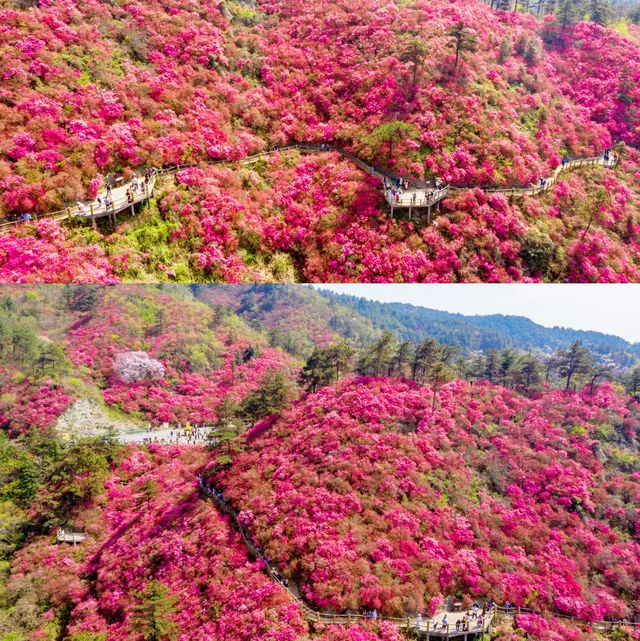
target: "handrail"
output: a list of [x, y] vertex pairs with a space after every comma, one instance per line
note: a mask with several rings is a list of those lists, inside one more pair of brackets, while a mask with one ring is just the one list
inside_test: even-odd
[[[554, 187], [561, 173], [571, 168], [584, 166], [599, 165], [609, 168], [615, 168], [619, 161], [618, 156], [612, 153], [608, 160], [601, 156], [574, 159], [556, 167], [551, 176], [545, 179], [545, 186], [496, 188], [470, 184], [456, 186], [450, 185], [428, 189], [423, 188], [411, 191], [417, 195], [408, 204], [394, 197], [389, 190], [383, 189], [384, 198], [392, 208], [432, 207], [447, 197], [449, 193], [478, 189], [490, 194], [496, 193], [511, 196], [535, 196]], [[239, 164], [245, 166], [278, 152], [294, 149], [309, 153], [326, 152], [335, 152], [350, 160], [368, 174], [382, 180], [394, 178], [394, 174], [379, 167], [370, 164], [340, 146], [329, 143], [295, 142], [236, 160], [213, 160], [208, 164], [219, 165]], [[157, 174], [150, 179], [146, 192], [137, 197], [131, 202], [120, 199], [117, 208], [115, 202], [110, 209], [94, 215], [81, 215], [78, 206], [71, 207], [48, 213], [31, 215], [31, 221], [49, 218], [61, 221], [73, 218], [91, 219], [117, 213], [124, 210], [129, 206], [140, 203], [152, 195], [156, 180], [175, 175], [179, 171], [197, 166], [190, 164], [179, 164], [157, 169]], [[0, 223], [0, 233], [16, 225], [27, 221], [15, 220]], [[420, 192], [421, 198], [416, 197]]]
[[[124, 196], [113, 200], [108, 208], [104, 204], [100, 207], [96, 209], [92, 203], [87, 205], [83, 201], [84, 213], [79, 206], [68, 207], [63, 210], [58, 211], [48, 214], [32, 214], [30, 220], [52, 219], [60, 221], [72, 219], [90, 220], [116, 214], [132, 206], [148, 200], [152, 195], [155, 187], [156, 179], [154, 175], [146, 184], [144, 190], [130, 201]], [[16, 225], [27, 222], [20, 220], [0, 222], [0, 232], [7, 230]]]
[[[631, 628], [640, 627], [640, 622], [633, 622], [622, 620], [613, 621], [603, 620], [596, 620], [592, 621], [565, 614], [558, 612], [552, 612], [552, 617], [571, 621], [571, 622], [584, 625], [589, 625], [603, 629], [609, 629], [612, 627], [629, 627]], [[520, 614], [532, 614], [544, 617], [546, 613], [529, 608], [518, 606], [513, 606], [509, 607], [501, 606], [496, 606], [496, 613], [500, 615], [511, 616], [516, 616]]]
[[69, 532], [63, 528], [59, 528], [56, 535], [57, 541], [62, 542], [68, 542], [76, 544], [82, 542], [87, 539], [88, 535], [83, 532]]
[[486, 613], [482, 626], [469, 627], [466, 631], [458, 628], [453, 624], [446, 625], [444, 629], [432, 624], [430, 620], [420, 621], [415, 616], [397, 617], [391, 617], [378, 615], [374, 616], [357, 613], [328, 613], [315, 610], [291, 590], [287, 582], [271, 564], [269, 560], [252, 541], [249, 535], [239, 521], [237, 512], [206, 483], [201, 475], [198, 475], [198, 487], [200, 492], [213, 500], [221, 511], [231, 517], [246, 546], [253, 555], [263, 561], [268, 576], [286, 590], [291, 600], [297, 604], [308, 619], [315, 622], [348, 624], [361, 620], [377, 620], [390, 622], [401, 628], [412, 628], [417, 630], [429, 632], [448, 637], [456, 636], [471, 632], [487, 631], [494, 617], [494, 609]]
[[[202, 475], [198, 475], [198, 488], [201, 493], [214, 500], [220, 510], [231, 517], [246, 546], [255, 557], [263, 560], [268, 576], [283, 587], [287, 592], [289, 596], [303, 611], [310, 620], [318, 622], [331, 623], [349, 623], [362, 619], [371, 619], [371, 615], [357, 614], [324, 613], [313, 609], [290, 589], [287, 582], [270, 563], [268, 558], [264, 556], [252, 541], [249, 535], [239, 521], [237, 512], [204, 481]], [[499, 615], [514, 616], [521, 614], [534, 614], [545, 617], [549, 614], [518, 606], [508, 607], [495, 605], [485, 614], [482, 626], [469, 627], [467, 630], [457, 629], [455, 624], [447, 624], [445, 629], [438, 625], [433, 626], [430, 620], [420, 621], [415, 616], [399, 617], [376, 616], [375, 619], [391, 622], [402, 628], [410, 628], [448, 637], [488, 630], [495, 616]], [[589, 621], [568, 615], [552, 612], [552, 617], [569, 620], [576, 624], [587, 625], [601, 629], [610, 629], [614, 627], [640, 627], [640, 622], [612, 621]]]

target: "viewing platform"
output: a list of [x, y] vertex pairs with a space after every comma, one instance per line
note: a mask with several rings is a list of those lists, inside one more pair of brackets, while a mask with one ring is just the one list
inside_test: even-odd
[[65, 543], [71, 543], [75, 546], [76, 544], [81, 543], [86, 540], [88, 536], [85, 532], [79, 531], [72, 531], [68, 529], [62, 528], [58, 528], [56, 538], [58, 542]]

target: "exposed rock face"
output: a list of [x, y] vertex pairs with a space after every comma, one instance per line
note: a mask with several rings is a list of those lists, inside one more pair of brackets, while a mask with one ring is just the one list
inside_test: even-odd
[[59, 433], [77, 436], [92, 436], [106, 433], [110, 429], [121, 431], [139, 429], [139, 425], [132, 421], [122, 420], [109, 416], [104, 409], [94, 399], [80, 399], [72, 405], [59, 417], [56, 427]]

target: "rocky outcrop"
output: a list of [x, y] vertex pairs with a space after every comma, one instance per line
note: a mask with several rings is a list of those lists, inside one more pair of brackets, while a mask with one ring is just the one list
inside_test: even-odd
[[56, 427], [58, 433], [73, 436], [93, 436], [107, 433], [111, 429], [117, 432], [140, 429], [140, 426], [133, 421], [111, 416], [95, 399], [80, 399], [72, 405], [59, 417]]

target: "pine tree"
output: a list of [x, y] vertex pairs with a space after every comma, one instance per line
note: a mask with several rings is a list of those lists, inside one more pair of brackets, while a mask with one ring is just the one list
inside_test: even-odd
[[138, 603], [132, 607], [133, 614], [131, 624], [134, 631], [140, 633], [144, 641], [174, 641], [178, 636], [178, 627], [171, 617], [177, 610], [177, 597], [169, 593], [168, 588], [157, 580], [152, 580], [146, 586], [144, 590], [136, 593]]
[[455, 52], [454, 75], [457, 71], [461, 55], [466, 51], [472, 52], [477, 50], [477, 38], [475, 34], [466, 28], [463, 21], [459, 21], [447, 34], [454, 39]]
[[609, 22], [611, 11], [611, 7], [607, 0], [589, 0], [589, 16], [591, 21], [605, 27]]
[[398, 342], [394, 335], [389, 331], [385, 330], [377, 341], [370, 346], [364, 349], [359, 358], [357, 369], [358, 373], [368, 376], [381, 376], [388, 375], [392, 368], [392, 360], [398, 349]]
[[591, 353], [579, 340], [574, 342], [568, 350], [559, 350], [555, 356], [555, 360], [560, 376], [565, 377], [566, 381], [565, 390], [569, 390], [572, 381], [575, 376], [583, 375], [589, 373], [593, 365], [593, 358]]
[[245, 422], [252, 424], [266, 417], [277, 413], [289, 403], [293, 396], [293, 388], [291, 383], [281, 370], [270, 370], [266, 373], [261, 385], [256, 389], [248, 393], [243, 402], [240, 413]]
[[627, 392], [633, 397], [640, 400], [640, 365], [637, 365], [634, 369], [629, 372], [625, 379], [625, 387]]

